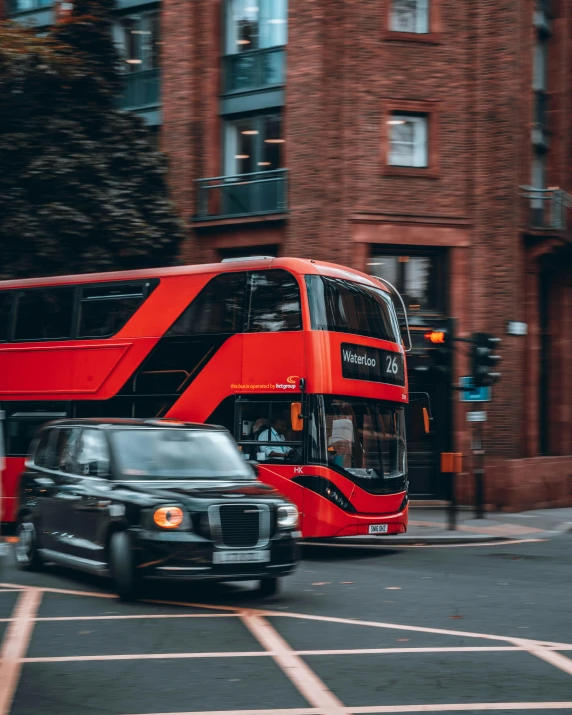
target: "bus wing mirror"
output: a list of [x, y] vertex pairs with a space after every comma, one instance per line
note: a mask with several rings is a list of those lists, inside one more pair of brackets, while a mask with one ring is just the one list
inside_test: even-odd
[[422, 407], [423, 418], [424, 430], [426, 434], [430, 434], [430, 419], [428, 411], [426, 407]]
[[299, 432], [303, 430], [304, 421], [302, 415], [302, 402], [295, 402], [291, 404], [291, 418], [292, 430], [295, 432]]

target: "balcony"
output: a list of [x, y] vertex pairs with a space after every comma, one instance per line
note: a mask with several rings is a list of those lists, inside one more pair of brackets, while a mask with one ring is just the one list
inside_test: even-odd
[[121, 109], [128, 110], [140, 110], [158, 106], [160, 103], [160, 73], [158, 69], [153, 69], [131, 73], [124, 75], [124, 93], [121, 98], [119, 105]]
[[521, 196], [528, 200], [529, 219], [528, 223], [531, 228], [558, 231], [566, 231], [569, 225], [572, 203], [572, 196], [559, 188], [552, 188], [540, 189], [528, 186], [521, 186]]
[[197, 212], [193, 221], [205, 221], [217, 219], [228, 219], [284, 213], [287, 209], [287, 169], [273, 170], [233, 176], [206, 178], [197, 180], [198, 191]]
[[286, 51], [284, 47], [273, 47], [268, 49], [257, 50], [230, 55], [223, 58], [223, 94], [227, 94], [256, 91], [283, 85], [285, 81]]

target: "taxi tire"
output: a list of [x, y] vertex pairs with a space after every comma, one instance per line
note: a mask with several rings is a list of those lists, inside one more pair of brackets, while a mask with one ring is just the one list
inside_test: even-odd
[[22, 521], [18, 524], [17, 531], [18, 541], [15, 547], [16, 562], [19, 569], [27, 571], [38, 571], [43, 568], [44, 562], [38, 551], [38, 543], [36, 526], [33, 521]]
[[259, 591], [260, 597], [271, 597], [276, 595], [279, 593], [281, 584], [280, 583], [280, 579], [277, 577], [272, 577], [270, 578], [262, 579], [260, 583]]
[[112, 534], [109, 541], [109, 564], [116, 591], [122, 601], [132, 601], [137, 599], [140, 591], [140, 579], [137, 573], [133, 549], [129, 534], [125, 531], [119, 531]]

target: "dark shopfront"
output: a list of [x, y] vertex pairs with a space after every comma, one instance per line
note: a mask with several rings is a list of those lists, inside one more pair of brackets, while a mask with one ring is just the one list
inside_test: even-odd
[[[446, 499], [445, 485], [440, 472], [440, 453], [452, 450], [451, 389], [447, 382], [435, 375], [431, 368], [431, 350], [423, 337], [426, 332], [443, 326], [443, 321], [447, 313], [447, 271], [448, 257], [446, 251], [435, 249], [400, 248], [393, 251], [384, 247], [383, 253], [373, 253], [368, 263], [369, 272], [390, 282], [401, 293], [408, 311], [413, 348], [407, 355], [408, 375], [411, 407], [406, 411], [410, 494], [414, 499]], [[428, 398], [432, 417], [430, 434], [425, 433], [420, 406], [427, 406]], [[398, 314], [402, 312], [400, 306], [396, 305]]]

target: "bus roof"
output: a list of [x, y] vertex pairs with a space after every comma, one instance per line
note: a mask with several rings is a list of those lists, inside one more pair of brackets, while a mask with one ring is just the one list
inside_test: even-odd
[[0, 281], [0, 290], [7, 289], [72, 285], [98, 282], [124, 281], [201, 274], [214, 274], [244, 270], [261, 270], [267, 268], [281, 268], [299, 275], [314, 274], [355, 281], [384, 290], [388, 290], [381, 282], [362, 272], [337, 264], [301, 258], [278, 258], [261, 256], [241, 259], [233, 259], [219, 263], [203, 264], [120, 271], [81, 274], [25, 279], [20, 279]]

